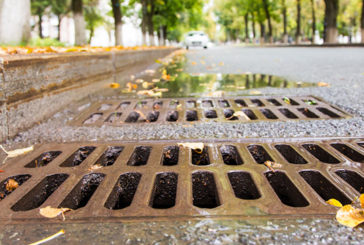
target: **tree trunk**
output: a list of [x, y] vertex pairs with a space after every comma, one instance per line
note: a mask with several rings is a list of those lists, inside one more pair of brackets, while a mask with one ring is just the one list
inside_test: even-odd
[[161, 25], [158, 32], [159, 40], [159, 46], [164, 46], [164, 39], [163, 26]]
[[86, 41], [85, 22], [83, 14], [83, 5], [82, 0], [72, 0], [72, 6], [73, 16], [75, 28], [75, 45], [85, 45], [86, 43]]
[[269, 42], [272, 43], [273, 41], [272, 30], [271, 15], [270, 17], [269, 6], [267, 0], [263, 0], [264, 9], [265, 13], [268, 23], [268, 32]]
[[122, 46], [122, 16], [120, 2], [119, 0], [111, 0], [113, 13], [115, 29], [115, 45], [118, 46]]
[[244, 17], [245, 21], [245, 42], [248, 43], [249, 43], [249, 30], [248, 23], [249, 25], [248, 20], [248, 13], [246, 13]]
[[283, 43], [288, 43], [288, 39], [287, 24], [287, 8], [285, 0], [282, 0], [282, 7], [283, 23]]
[[57, 36], [57, 40], [60, 41], [61, 39], [61, 25], [62, 17], [61, 15], [57, 15], [58, 22], [57, 29], [58, 31]]
[[324, 42], [327, 43], [336, 43], [337, 41], [337, 17], [339, 8], [338, 1], [339, 0], [324, 0], [325, 2], [325, 9], [324, 28], [325, 26], [324, 35]]
[[265, 42], [265, 26], [263, 22], [258, 23], [260, 24], [260, 44], [264, 44]]
[[255, 20], [254, 14], [255, 13], [251, 13], [252, 17], [252, 25], [253, 39], [253, 44], [255, 44], [256, 36]]
[[314, 45], [315, 41], [316, 25], [315, 7], [315, 3], [314, 0], [311, 0], [311, 4], [312, 20], [312, 42]]
[[362, 6], [361, 21], [361, 43], [364, 43], [364, 0], [362, 2]]
[[148, 26], [149, 42], [151, 46], [155, 46], [154, 31], [153, 14], [154, 16], [154, 0], [148, 0], [148, 5], [149, 5], [147, 18]]
[[297, 44], [300, 43], [301, 35], [301, 0], [296, 0], [297, 2], [296, 1], [297, 13], [297, 18], [296, 22], [297, 22], [296, 32], [295, 39], [297, 40], [295, 40]]
[[141, 0], [142, 8], [142, 21], [141, 25], [142, 33], [142, 45], [147, 45], [147, 10], [148, 12], [147, 5], [147, 1], [145, 0]]
[[90, 34], [88, 42], [88, 44], [91, 44], [92, 39], [94, 35], [94, 28], [91, 28], [90, 30]]
[[42, 16], [43, 16], [41, 12], [39, 10], [38, 15], [39, 20], [38, 23], [39, 36], [42, 40], [43, 39], [43, 35], [42, 20]]

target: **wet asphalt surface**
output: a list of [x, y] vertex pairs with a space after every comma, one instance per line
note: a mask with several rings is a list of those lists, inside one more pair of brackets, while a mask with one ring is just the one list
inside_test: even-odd
[[[263, 94], [298, 95], [312, 95], [320, 97], [353, 115], [353, 119], [285, 122], [264, 122], [244, 124], [196, 123], [189, 127], [176, 124], [161, 126], [149, 124], [124, 126], [117, 128], [106, 126], [100, 128], [90, 127], [76, 127], [68, 125], [78, 114], [89, 107], [92, 102], [100, 98], [100, 95], [94, 95], [59, 112], [49, 119], [9, 140], [3, 145], [11, 149], [38, 143], [54, 142], [127, 140], [180, 139], [242, 138], [247, 137], [288, 137], [343, 136], [364, 137], [364, 48], [254, 48], [232, 47], [216, 47], [208, 50], [190, 50], [187, 54], [188, 61], [186, 71], [193, 73], [226, 73], [239, 74], [247, 72], [268, 74], [282, 76], [292, 80], [317, 83], [322, 82], [330, 83], [330, 87], [318, 87], [294, 89], [266, 88], [258, 90]], [[327, 219], [278, 219], [218, 220], [151, 222], [88, 224], [33, 224], [30, 229], [28, 225], [5, 225], [1, 227], [0, 240], [4, 244], [23, 244], [35, 241], [55, 233], [63, 227], [67, 234], [47, 244], [59, 244], [67, 242], [71, 244], [84, 244], [85, 240], [92, 244], [260, 244], [320, 244], [324, 243], [337, 244], [360, 244], [364, 236], [363, 228], [353, 229], [341, 226], [333, 218]]]

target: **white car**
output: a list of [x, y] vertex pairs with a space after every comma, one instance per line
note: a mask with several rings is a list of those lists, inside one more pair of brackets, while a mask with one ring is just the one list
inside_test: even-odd
[[202, 47], [205, 49], [207, 49], [209, 41], [209, 39], [207, 35], [204, 32], [200, 31], [191, 31], [186, 34], [185, 41], [186, 49], [188, 49], [191, 47]]

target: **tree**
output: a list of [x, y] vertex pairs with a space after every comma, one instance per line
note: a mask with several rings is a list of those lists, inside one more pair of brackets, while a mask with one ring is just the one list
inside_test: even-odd
[[75, 45], [85, 45], [86, 43], [85, 20], [83, 14], [83, 1], [81, 0], [72, 0], [72, 9], [74, 22], [75, 30]]
[[32, 15], [34, 15], [38, 16], [38, 27], [39, 37], [41, 38], [45, 37], [43, 35], [42, 21], [42, 18], [47, 7], [48, 8], [51, 4], [49, 0], [31, 0], [31, 11]]
[[287, 23], [287, 11], [286, 0], [281, 0], [281, 5], [283, 21], [283, 43], [287, 43], [288, 41]]
[[263, 0], [263, 5], [266, 17], [268, 24], [268, 32], [269, 42], [271, 43], [273, 42], [273, 38], [272, 33], [273, 33], [272, 28], [271, 18], [270, 11], [269, 7], [268, 0]]
[[339, 1], [337, 0], [324, 0], [325, 4], [325, 8], [324, 27], [325, 27], [324, 32], [324, 42], [327, 43], [336, 43], [337, 41], [337, 17], [339, 9]]
[[297, 16], [296, 24], [297, 22], [296, 33], [295, 37], [296, 39], [296, 43], [299, 43], [300, 42], [301, 34], [301, 0], [296, 0]]
[[60, 42], [61, 36], [60, 37], [61, 30], [61, 23], [62, 19], [70, 10], [70, 0], [50, 0], [51, 5], [51, 9], [53, 13], [57, 16], [58, 22], [58, 27], [57, 25], [58, 33], [57, 38]]
[[312, 43], [316, 42], [315, 41], [316, 25], [316, 19], [315, 8], [315, 4], [314, 0], [311, 0], [311, 7], [312, 23]]
[[115, 45], [117, 46], [121, 46], [123, 42], [122, 41], [122, 20], [121, 3], [124, 1], [116, 0], [111, 0], [113, 15], [114, 19], [115, 31]]
[[104, 19], [99, 12], [97, 6], [98, 2], [91, 2], [85, 6], [84, 7], [84, 15], [86, 23], [86, 30], [87, 28], [90, 32], [89, 38], [88, 40], [88, 44], [90, 44], [94, 35], [94, 32], [96, 28], [104, 23]]
[[361, 42], [364, 43], [364, 0], [362, 2], [361, 18], [361, 22], [360, 20], [361, 24]]

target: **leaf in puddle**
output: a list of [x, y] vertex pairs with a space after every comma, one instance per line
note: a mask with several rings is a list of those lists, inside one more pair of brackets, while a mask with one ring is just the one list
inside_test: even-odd
[[6, 190], [10, 192], [11, 192], [18, 188], [19, 187], [19, 183], [13, 179], [9, 179], [6, 184]]
[[257, 90], [253, 90], [248, 93], [251, 95], [261, 95], [262, 94], [261, 91]]
[[10, 151], [6, 151], [1, 144], [0, 147], [8, 156], [6, 157], [11, 158], [13, 158], [23, 154], [25, 154], [34, 150], [34, 146], [32, 146], [25, 148], [18, 149]]
[[364, 222], [364, 210], [355, 208], [350, 205], [345, 205], [339, 209], [336, 215], [336, 220], [341, 224], [350, 227], [355, 227], [360, 224]]
[[343, 205], [338, 200], [334, 199], [330, 199], [327, 201], [325, 202], [333, 206], [339, 207], [343, 207]]
[[112, 83], [108, 86], [110, 86], [110, 88], [119, 88], [120, 86], [120, 84], [118, 83]]
[[330, 84], [323, 82], [319, 82], [316, 84], [320, 87], [330, 87]]
[[183, 147], [192, 149], [198, 153], [202, 154], [204, 147], [204, 143], [179, 143], [176, 145]]
[[44, 208], [40, 208], [40, 214], [45, 217], [48, 218], [55, 218], [60, 215], [62, 215], [63, 219], [64, 220], [65, 220], [64, 213], [73, 210], [69, 208], [53, 208], [50, 206], [48, 206]]

